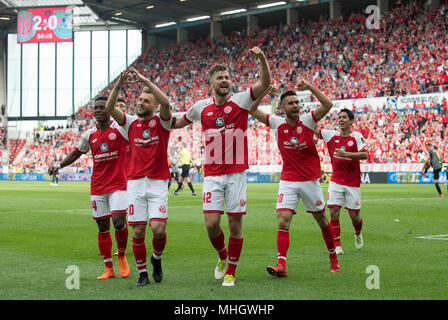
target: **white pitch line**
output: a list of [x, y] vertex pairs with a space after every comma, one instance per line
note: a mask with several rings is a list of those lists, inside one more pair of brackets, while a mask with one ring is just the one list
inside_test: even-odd
[[445, 235], [433, 235], [425, 236], [421, 236], [415, 237], [420, 239], [435, 240], [448, 240], [448, 234], [443, 234]]

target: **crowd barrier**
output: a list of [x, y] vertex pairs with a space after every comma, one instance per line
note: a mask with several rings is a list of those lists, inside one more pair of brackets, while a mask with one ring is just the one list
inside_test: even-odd
[[[415, 172], [362, 172], [361, 177], [361, 184], [434, 184], [433, 171], [428, 171], [425, 177], [419, 172], [413, 171]], [[12, 173], [8, 174], [2, 173], [0, 176], [0, 180], [19, 181], [52, 181], [52, 177], [48, 174], [36, 173]], [[278, 183], [280, 180], [280, 173], [271, 173], [247, 172], [247, 183]], [[61, 173], [59, 176], [59, 181], [90, 181], [91, 175], [90, 173]], [[203, 182], [203, 173], [191, 173], [190, 177], [193, 183]], [[332, 173], [330, 172], [323, 172], [321, 179], [321, 183], [329, 183], [331, 179]], [[439, 178], [439, 183], [443, 184], [447, 183], [447, 175], [446, 171], [441, 171]]]

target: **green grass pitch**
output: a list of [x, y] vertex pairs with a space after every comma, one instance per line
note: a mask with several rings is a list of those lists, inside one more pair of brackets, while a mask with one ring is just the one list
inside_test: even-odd
[[[138, 276], [131, 246], [132, 231], [129, 235], [127, 256], [132, 274], [126, 279], [120, 278], [99, 281], [95, 279], [104, 269], [97, 245], [97, 226], [91, 216], [90, 205], [89, 184], [81, 182], [62, 182], [55, 188], [47, 182], [0, 182], [0, 299], [38, 299], [89, 300], [94, 299], [191, 300], [253, 300], [360, 299], [448, 299], [447, 249], [448, 229], [448, 199], [437, 199], [434, 185], [361, 185], [364, 247], [361, 251], [355, 250], [353, 228], [345, 209], [341, 213], [342, 246], [345, 252], [340, 258], [342, 273], [330, 273], [328, 255], [319, 227], [310, 214], [305, 213], [301, 203], [290, 230], [290, 248], [288, 252], [288, 278], [274, 278], [266, 272], [266, 266], [276, 263], [276, 239], [277, 225], [275, 207], [278, 184], [247, 184], [247, 216], [243, 219], [244, 246], [238, 267], [235, 287], [223, 288], [220, 281], [215, 280], [213, 272], [218, 258], [207, 237], [202, 212], [201, 184], [194, 185], [199, 195], [194, 198], [187, 189], [178, 196], [169, 195], [169, 216], [167, 228], [167, 244], [163, 257], [164, 280], [160, 283], [152, 282], [142, 289], [135, 286]], [[71, 265], [78, 266], [80, 273], [79, 289], [67, 290], [66, 281], [69, 276], [65, 269]], [[367, 289], [366, 282], [370, 274], [365, 271], [371, 265], [377, 266], [379, 271], [379, 289]], [[228, 242], [227, 218], [223, 215], [222, 226]], [[430, 235], [447, 235], [436, 240], [417, 238]], [[148, 253], [152, 252], [149, 232], [146, 241]], [[116, 246], [112, 227], [113, 251]], [[114, 265], [118, 271], [117, 260], [114, 256]], [[328, 185], [322, 185], [325, 195]]]

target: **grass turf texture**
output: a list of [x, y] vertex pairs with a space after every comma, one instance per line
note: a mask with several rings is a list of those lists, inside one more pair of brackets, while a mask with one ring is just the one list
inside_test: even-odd
[[[217, 300], [252, 299], [447, 299], [447, 241], [420, 239], [416, 236], [448, 234], [448, 218], [447, 199], [437, 199], [434, 185], [362, 185], [362, 207], [364, 247], [361, 251], [355, 250], [353, 227], [346, 211], [341, 211], [342, 246], [345, 254], [339, 257], [342, 273], [330, 273], [328, 254], [319, 228], [311, 215], [306, 213], [301, 202], [290, 230], [290, 248], [288, 252], [288, 278], [274, 278], [266, 272], [266, 266], [276, 264], [276, 244], [277, 222], [275, 211], [277, 184], [247, 184], [247, 216], [243, 219], [244, 245], [238, 268], [235, 287], [223, 288], [213, 275], [218, 256], [208, 240], [203, 220], [201, 184], [194, 185], [199, 196], [193, 197], [187, 188], [177, 196], [169, 195], [169, 218], [167, 228], [167, 245], [162, 259], [164, 278], [161, 283], [152, 282], [142, 289], [135, 286], [138, 277], [131, 244], [132, 234], [130, 227], [127, 257], [132, 273], [126, 280], [119, 276], [117, 259], [113, 257], [118, 278], [100, 281], [95, 279], [105, 270], [97, 245], [97, 226], [91, 216], [90, 205], [89, 184], [81, 182], [60, 182], [58, 187], [50, 186], [48, 182], [0, 182], [0, 299], [131, 299]], [[80, 273], [80, 290], [66, 289], [66, 280], [70, 275], [64, 271], [71, 265], [79, 266]], [[366, 280], [369, 276], [365, 269], [370, 265], [378, 265], [380, 273], [380, 289], [366, 289]], [[148, 270], [152, 272], [149, 256], [152, 252], [151, 233], [147, 232]], [[228, 243], [227, 217], [223, 216], [221, 222]], [[113, 251], [116, 244], [112, 227]], [[322, 185], [325, 196], [328, 185]]]

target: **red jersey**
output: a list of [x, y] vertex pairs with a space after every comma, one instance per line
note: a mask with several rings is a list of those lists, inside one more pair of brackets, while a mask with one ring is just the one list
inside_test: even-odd
[[340, 131], [320, 129], [320, 135], [326, 143], [331, 159], [332, 167], [333, 171], [331, 181], [343, 185], [353, 187], [359, 187], [361, 182], [360, 160], [358, 160], [347, 158], [342, 158], [334, 156], [335, 149], [341, 149], [348, 152], [356, 152], [367, 151], [364, 143], [362, 134], [353, 130], [348, 137], [342, 137]]
[[150, 120], [141, 120], [136, 116], [124, 114], [124, 123], [122, 126], [128, 137], [130, 148], [130, 161], [128, 171], [128, 180], [135, 180], [146, 177], [153, 179], [165, 180], [170, 178], [170, 173], [168, 165], [168, 157], [167, 153], [171, 124], [171, 118], [167, 120], [162, 120], [159, 116], [155, 115]]
[[278, 142], [278, 146], [283, 161], [283, 165], [281, 175], [281, 180], [288, 181], [309, 181], [321, 178], [321, 169], [320, 160], [316, 148], [314, 140], [314, 130], [316, 126], [316, 121], [314, 117], [314, 110], [309, 113], [303, 114], [299, 119], [297, 125], [293, 127], [289, 124], [285, 118], [267, 114], [267, 124], [273, 129], [277, 129], [276, 133]]
[[245, 91], [232, 96], [222, 105], [217, 105], [213, 98], [201, 100], [197, 102], [184, 114], [184, 118], [190, 122], [198, 122], [202, 124], [206, 147], [205, 152], [204, 176], [216, 176], [229, 174], [249, 169], [248, 160], [247, 132], [249, 111], [254, 99], [251, 87]]
[[127, 142], [126, 138], [126, 134], [115, 122], [111, 122], [109, 128], [103, 131], [99, 130], [95, 125], [84, 133], [77, 149], [80, 153], [86, 153], [91, 149], [93, 161], [93, 167], [91, 179], [91, 195], [100, 195], [122, 190], [126, 190], [127, 184], [125, 169], [125, 155]]

